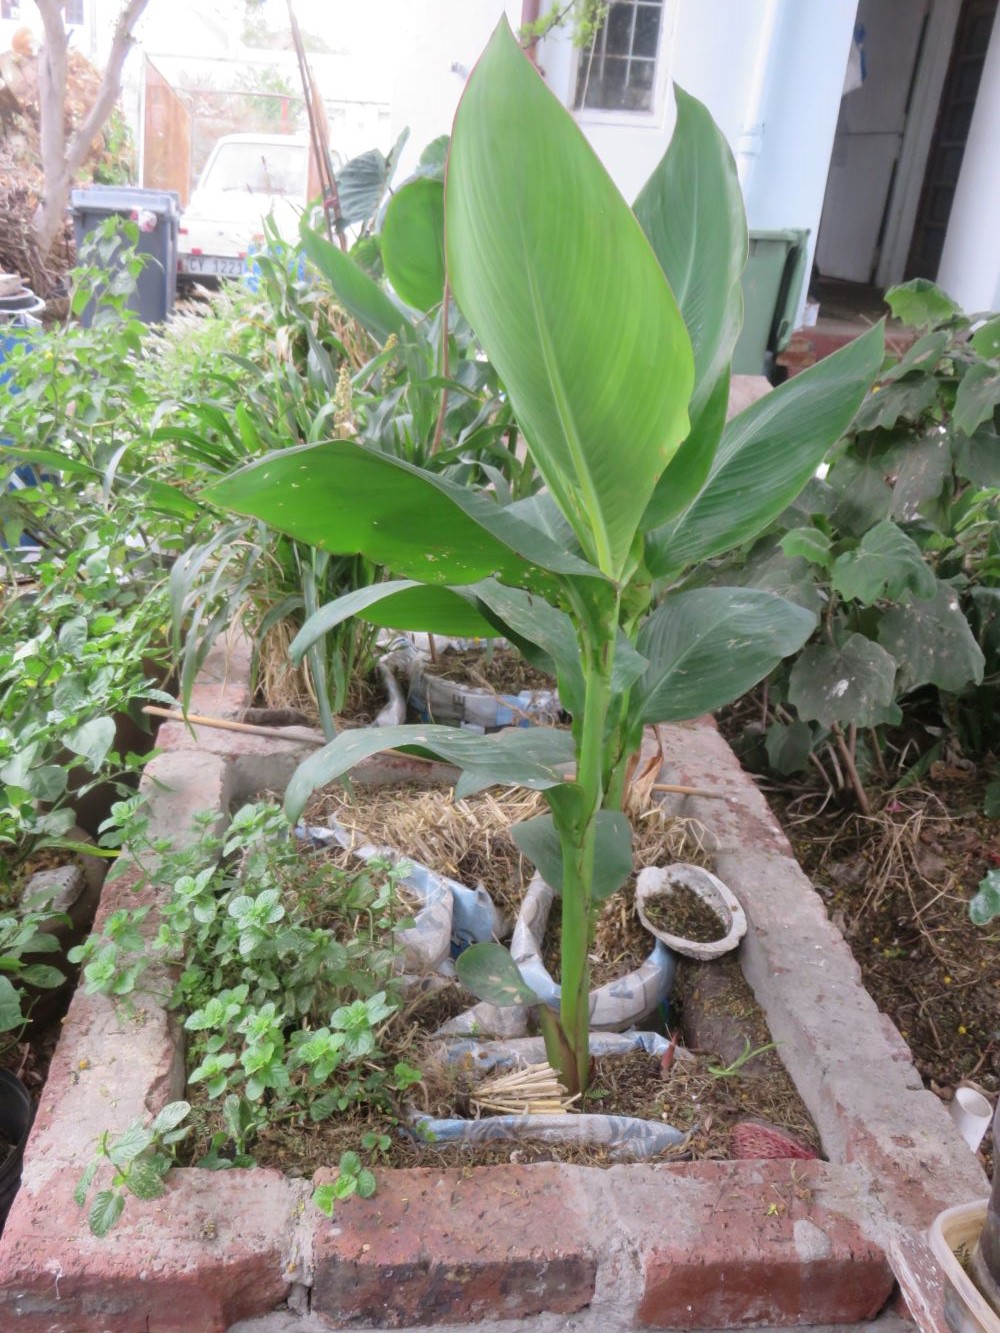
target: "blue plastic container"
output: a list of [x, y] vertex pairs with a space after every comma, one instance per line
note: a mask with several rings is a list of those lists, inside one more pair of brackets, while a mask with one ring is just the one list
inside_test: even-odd
[[[40, 327], [40, 322], [27, 312], [22, 311], [4, 320], [0, 320], [0, 387], [9, 383], [13, 373], [7, 366], [12, 354], [17, 347], [30, 342], [31, 330]], [[39, 474], [31, 465], [21, 464], [5, 475], [4, 490], [11, 491], [37, 486], [40, 480], [55, 480], [46, 474]], [[42, 543], [30, 533], [23, 533], [19, 542], [19, 547], [38, 548]], [[0, 456], [11, 441], [0, 438]], [[8, 544], [0, 537], [0, 548], [9, 549]], [[17, 386], [11, 384], [9, 392], [18, 392]], [[40, 308], [43, 303], [39, 301], [34, 309]]]

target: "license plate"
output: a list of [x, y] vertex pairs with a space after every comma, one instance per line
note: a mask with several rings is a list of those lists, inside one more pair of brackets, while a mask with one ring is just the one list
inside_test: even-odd
[[196, 275], [238, 277], [242, 274], [244, 262], [241, 258], [188, 254], [179, 257], [179, 272]]

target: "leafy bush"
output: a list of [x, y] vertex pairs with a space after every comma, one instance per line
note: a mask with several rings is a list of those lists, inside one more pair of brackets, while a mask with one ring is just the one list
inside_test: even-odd
[[[820, 623], [810, 643], [770, 678], [768, 701], [773, 717], [765, 738], [769, 763], [780, 773], [799, 771], [822, 746], [832, 744], [864, 803], [864, 783], [874, 764], [884, 768], [883, 744], [886, 728], [926, 719], [924, 766], [942, 752], [941, 730], [957, 728], [962, 739], [979, 754], [995, 744], [1000, 648], [1000, 317], [969, 319], [934, 285], [917, 279], [886, 294], [895, 315], [924, 331], [901, 357], [890, 357], [843, 440], [832, 451], [825, 479], [814, 479], [774, 526], [745, 553], [740, 579], [749, 587], [775, 589], [817, 613]], [[731, 567], [714, 577], [731, 582]]]
[[169, 886], [168, 896], [154, 917], [149, 906], [118, 910], [108, 918], [101, 935], [92, 936], [69, 955], [82, 964], [85, 989], [127, 999], [141, 986], [149, 990], [150, 964], [159, 960], [171, 969], [160, 973], [170, 1007], [182, 1012], [188, 1039], [189, 1083], [203, 1084], [210, 1101], [234, 1095], [245, 1125], [239, 1147], [242, 1153], [251, 1127], [295, 1113], [317, 1121], [359, 1103], [387, 1106], [387, 1096], [420, 1076], [403, 1064], [391, 1071], [378, 1065], [378, 1033], [397, 1008], [392, 930], [401, 917], [393, 889], [399, 872], [373, 864], [352, 875], [310, 858], [297, 847], [280, 809], [262, 804], [238, 810], [222, 839], [210, 833], [211, 816], [198, 821], [199, 836], [191, 847], [178, 851], [149, 843], [142, 810], [133, 803], [114, 812], [126, 821], [115, 840], [126, 841], [131, 854], [149, 857], [152, 882]]

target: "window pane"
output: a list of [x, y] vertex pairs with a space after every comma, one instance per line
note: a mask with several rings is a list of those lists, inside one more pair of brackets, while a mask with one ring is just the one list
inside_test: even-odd
[[590, 48], [582, 52], [579, 59], [575, 105], [592, 109], [635, 111], [652, 110], [663, 0], [613, 0], [606, 20]]
[[657, 53], [661, 12], [661, 5], [640, 4], [637, 10], [633, 55], [655, 59]]
[[65, 16], [67, 24], [74, 25], [82, 25], [84, 21], [83, 4], [83, 0], [66, 0], [65, 9]]
[[627, 57], [630, 53], [634, 5], [629, 3], [616, 3], [611, 6], [606, 23], [607, 39], [606, 49], [609, 54]]

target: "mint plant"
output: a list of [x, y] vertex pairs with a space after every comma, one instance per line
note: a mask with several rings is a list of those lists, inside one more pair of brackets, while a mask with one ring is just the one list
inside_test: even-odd
[[[264, 803], [240, 808], [222, 837], [210, 832], [211, 816], [200, 819], [198, 841], [178, 852], [150, 844], [142, 808], [126, 804], [117, 813], [128, 822], [123, 835], [156, 883], [170, 886], [155, 918], [148, 906], [122, 909], [110, 915], [102, 932], [71, 952], [71, 960], [82, 964], [85, 989], [128, 999], [142, 986], [148, 989], [160, 976], [166, 1002], [184, 1015], [190, 1086], [202, 1088], [209, 1103], [219, 1103], [223, 1129], [211, 1132], [208, 1165], [230, 1160], [249, 1160], [248, 1149], [262, 1124], [303, 1115], [316, 1122], [359, 1103], [387, 1108], [395, 1095], [420, 1079], [420, 1073], [402, 1062], [387, 1068], [380, 1047], [381, 1032], [398, 1009], [393, 972], [396, 955], [391, 932], [402, 919], [393, 894], [398, 872], [374, 863], [351, 875], [305, 854], [290, 836], [281, 810]], [[157, 960], [167, 967], [149, 971]]]
[[94, 1158], [85, 1170], [74, 1191], [74, 1200], [80, 1208], [85, 1206], [92, 1187], [99, 1174], [111, 1173], [109, 1183], [94, 1195], [88, 1213], [88, 1224], [92, 1234], [104, 1237], [120, 1218], [125, 1208], [127, 1194], [146, 1201], [161, 1197], [165, 1191], [164, 1179], [176, 1159], [177, 1148], [190, 1131], [190, 1126], [182, 1126], [191, 1109], [186, 1100], [168, 1103], [147, 1125], [141, 1118], [134, 1119], [121, 1134], [114, 1137], [107, 1130], [99, 1137]]

